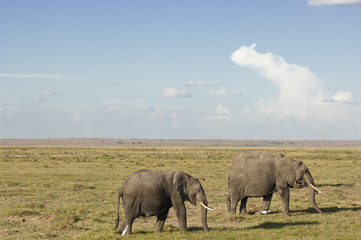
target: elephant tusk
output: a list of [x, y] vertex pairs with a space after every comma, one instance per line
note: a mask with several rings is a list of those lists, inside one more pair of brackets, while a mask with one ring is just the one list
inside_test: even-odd
[[314, 185], [310, 183], [310, 186], [320, 194], [323, 193], [318, 189], [314, 186]]
[[205, 208], [209, 210], [215, 210], [212, 208], [207, 206], [202, 202], [199, 203]]
[[124, 230], [121, 235], [124, 236], [126, 233], [128, 229], [128, 225], [129, 226], [128, 224]]

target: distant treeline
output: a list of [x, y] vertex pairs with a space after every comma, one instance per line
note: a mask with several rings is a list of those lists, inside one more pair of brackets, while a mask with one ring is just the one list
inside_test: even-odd
[[201, 147], [309, 147], [336, 148], [340, 147], [345, 148], [357, 148], [361, 147], [361, 140], [240, 140], [218, 139], [133, 139], [111, 138], [51, 138], [47, 139], [0, 139], [0, 145], [15, 146], [30, 146], [32, 145], [37, 146], [41, 145], [48, 146], [178, 146]]

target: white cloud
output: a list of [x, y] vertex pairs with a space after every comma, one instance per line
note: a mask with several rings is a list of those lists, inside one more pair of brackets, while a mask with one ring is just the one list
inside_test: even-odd
[[[279, 94], [277, 99], [260, 99], [256, 105], [254, 112], [247, 110], [253, 114], [268, 115], [267, 121], [271, 121], [271, 118], [276, 121], [287, 121], [293, 119], [297, 121], [333, 121], [336, 123], [338, 119], [344, 119], [345, 115], [354, 116], [354, 109], [346, 108], [341, 104], [336, 105], [335, 102], [342, 103], [346, 103], [352, 101], [352, 93], [341, 91], [334, 95], [328, 92], [324, 86], [324, 82], [313, 73], [306, 67], [289, 63], [282, 57], [269, 53], [260, 53], [255, 50], [256, 44], [249, 46], [243, 46], [237, 50], [231, 55], [231, 59], [237, 64], [242, 67], [251, 69], [257, 72], [276, 85], [279, 89]], [[332, 96], [333, 101], [330, 100]]]
[[361, 0], [309, 0], [307, 1], [309, 5], [315, 6], [332, 5], [342, 5], [357, 4], [361, 3]]
[[255, 51], [256, 44], [254, 44], [249, 47], [243, 46], [234, 52], [231, 56], [231, 58], [234, 62], [242, 67], [249, 68], [258, 72], [279, 87], [279, 96], [276, 102], [268, 102], [260, 101], [259, 106], [261, 111], [268, 114], [276, 112], [298, 118], [307, 115], [308, 109], [309, 107], [321, 104], [324, 100], [324, 93], [323, 82], [313, 73], [311, 73], [307, 67], [287, 63], [285, 59], [269, 52], [262, 54]]
[[32, 74], [23, 74], [5, 73], [0, 73], [0, 77], [9, 78], [28, 78], [45, 79], [63, 79], [64, 77], [63, 75], [55, 74], [44, 74], [40, 73]]
[[223, 87], [222, 87], [218, 90], [211, 89], [209, 92], [209, 95], [214, 96], [242, 96], [242, 94], [236, 92], [230, 89]]
[[348, 92], [340, 91], [338, 92], [332, 97], [334, 101], [339, 102], [351, 102], [352, 100], [352, 93]]
[[162, 95], [164, 97], [192, 97], [192, 95], [178, 88], [174, 87], [169, 87], [171, 88], [167, 88], [163, 90]]
[[211, 114], [207, 116], [204, 118], [204, 122], [222, 122], [229, 121], [231, 118], [232, 117], [229, 110], [221, 105], [222, 104], [218, 104], [215, 111]]
[[63, 75], [59, 74], [53, 74], [35, 73], [26, 74], [10, 73], [0, 73], [0, 78], [7, 79], [11, 78], [14, 79], [34, 79], [57, 80], [74, 80], [72, 81], [80, 80], [79, 78], [67, 77]]
[[183, 83], [187, 86], [191, 86], [195, 87], [202, 86], [212, 86], [223, 85], [223, 83], [221, 82], [214, 82], [198, 81], [189, 81], [185, 83]]
[[153, 120], [158, 120], [163, 118], [164, 116], [163, 110], [161, 108], [157, 107], [146, 107], [142, 109], [146, 114], [148, 118], [148, 119]]
[[169, 116], [171, 120], [171, 123], [172, 127], [179, 127], [180, 125], [178, 118], [178, 115], [175, 113], [171, 113]]

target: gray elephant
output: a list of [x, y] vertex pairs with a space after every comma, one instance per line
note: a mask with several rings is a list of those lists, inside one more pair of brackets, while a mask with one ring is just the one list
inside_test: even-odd
[[315, 191], [321, 193], [315, 186], [314, 180], [310, 172], [303, 162], [284, 157], [281, 153], [270, 151], [244, 151], [235, 157], [227, 175], [228, 185], [228, 194], [229, 212], [235, 214], [238, 202], [241, 200], [240, 211], [241, 214], [246, 214], [246, 205], [248, 197], [263, 197], [263, 207], [255, 214], [264, 214], [268, 213], [273, 193], [278, 192], [281, 197], [283, 204], [283, 215], [289, 215], [289, 198], [290, 196], [289, 187], [294, 188], [296, 183], [303, 179], [307, 182], [310, 201], [313, 207], [317, 212], [322, 213], [315, 201]]
[[[207, 209], [214, 210], [208, 206], [207, 200], [202, 186], [198, 179], [187, 174], [181, 171], [163, 172], [144, 170], [140, 170], [130, 175], [120, 188], [118, 198], [118, 209], [115, 229], [118, 233], [127, 234], [131, 234], [133, 221], [140, 216], [157, 216], [155, 228], [154, 232], [160, 232], [163, 228], [165, 222], [170, 208], [173, 207], [177, 217], [180, 231], [187, 231], [186, 214], [186, 208], [184, 202], [188, 200], [191, 204], [196, 205], [196, 199], [203, 207], [201, 211], [202, 223], [205, 232], [209, 231], [207, 223]], [[120, 198], [122, 198], [125, 214], [124, 218], [119, 225], [119, 212]]]

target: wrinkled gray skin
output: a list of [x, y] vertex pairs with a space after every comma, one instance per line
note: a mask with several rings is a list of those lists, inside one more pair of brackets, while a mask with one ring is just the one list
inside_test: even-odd
[[248, 197], [263, 197], [263, 207], [255, 214], [265, 213], [268, 211], [273, 193], [278, 192], [281, 197], [283, 204], [283, 215], [289, 215], [289, 198], [290, 196], [289, 187], [293, 188], [299, 180], [305, 179], [308, 187], [310, 202], [315, 210], [321, 214], [322, 212], [318, 207], [315, 201], [315, 190], [309, 184], [315, 185], [314, 180], [311, 174], [303, 162], [284, 157], [281, 153], [269, 151], [244, 151], [235, 157], [227, 175], [229, 196], [228, 194], [229, 212], [235, 214], [238, 202], [241, 200], [240, 211], [241, 214], [246, 214], [246, 205]]
[[[118, 203], [118, 210], [116, 224], [115, 228], [118, 233], [122, 233], [127, 227], [126, 234], [131, 234], [133, 221], [140, 216], [157, 216], [157, 219], [154, 232], [160, 232], [163, 228], [165, 222], [170, 208], [173, 207], [177, 217], [180, 231], [187, 231], [186, 214], [186, 208], [184, 202], [188, 200], [191, 204], [196, 205], [196, 201], [201, 202], [207, 206], [208, 204], [203, 188], [198, 179], [191, 176], [181, 171], [163, 172], [158, 172], [146, 170], [139, 170], [128, 177], [119, 190]], [[202, 224], [205, 232], [209, 231], [207, 224], [207, 209], [201, 207]], [[122, 198], [125, 211], [125, 218], [119, 223], [119, 210], [120, 198]]]

